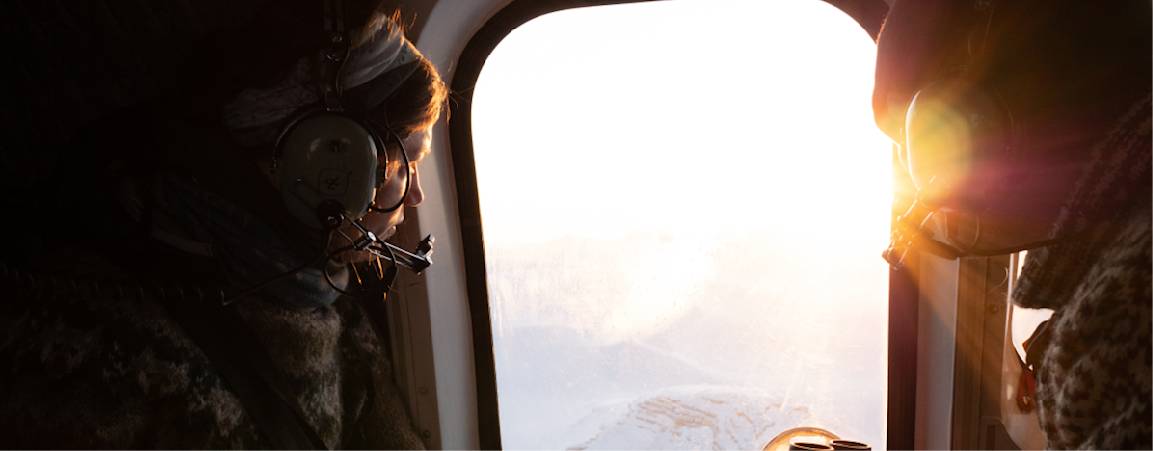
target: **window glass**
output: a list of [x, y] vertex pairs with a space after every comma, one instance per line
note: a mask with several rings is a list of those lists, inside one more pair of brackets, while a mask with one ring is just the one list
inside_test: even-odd
[[503, 445], [509, 448], [758, 449], [784, 429], [812, 425], [884, 449], [888, 269], [880, 255], [889, 240], [891, 145], [872, 123], [871, 96], [875, 45], [852, 19], [825, 3], [812, 0], [741, 1], [679, 0], [565, 10], [540, 17], [512, 31], [487, 59], [471, 104]]

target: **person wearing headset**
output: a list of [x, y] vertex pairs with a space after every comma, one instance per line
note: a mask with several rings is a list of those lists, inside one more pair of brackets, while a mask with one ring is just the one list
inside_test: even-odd
[[1102, 3], [1024, 1], [896, 0], [892, 5], [878, 41], [874, 109], [879, 127], [894, 139], [916, 194], [913, 206], [899, 221], [897, 238], [886, 256], [897, 265], [909, 246], [952, 258], [1030, 250], [1012, 299], [1021, 307], [1054, 309], [1054, 315], [1031, 338], [1027, 358], [1036, 374], [1037, 413], [1049, 448], [1153, 449], [1151, 394], [1150, 143], [1150, 2], [1139, 0]]
[[[383, 242], [404, 219], [404, 209], [422, 202], [417, 166], [430, 148], [430, 128], [439, 117], [448, 93], [434, 66], [408, 41], [393, 15], [380, 5], [326, 1], [324, 41], [271, 71], [276, 77], [230, 92], [216, 108], [180, 107], [220, 93], [210, 79], [180, 102], [159, 103], [130, 118], [117, 117], [78, 140], [77, 150], [106, 151], [99, 159], [77, 151], [75, 168], [60, 191], [70, 215], [86, 219], [81, 233], [73, 233], [75, 220], [49, 232], [57, 245], [24, 268], [3, 267], [6, 292], [15, 295], [0, 310], [5, 339], [0, 343], [0, 415], [1, 445], [14, 448], [424, 448], [391, 373], [388, 339], [373, 311], [389, 288], [382, 256], [397, 258]], [[324, 162], [292, 168], [294, 157]], [[303, 135], [304, 147], [280, 143]], [[362, 199], [365, 205], [340, 204], [350, 198]]]

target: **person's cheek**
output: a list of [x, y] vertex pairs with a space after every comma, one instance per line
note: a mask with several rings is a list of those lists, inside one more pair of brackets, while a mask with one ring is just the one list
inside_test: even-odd
[[369, 230], [379, 235], [384, 232], [387, 227], [389, 227], [389, 220], [393, 214], [389, 213], [387, 214], [373, 214], [368, 216], [367, 219], [366, 225]]

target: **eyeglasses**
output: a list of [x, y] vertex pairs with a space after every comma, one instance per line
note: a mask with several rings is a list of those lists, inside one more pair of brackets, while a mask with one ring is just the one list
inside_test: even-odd
[[386, 150], [386, 163], [379, 166], [378, 180], [380, 180], [373, 202], [369, 207], [369, 212], [388, 213], [403, 207], [411, 187], [412, 173], [413, 169], [402, 139], [396, 133], [387, 133], [395, 147], [385, 147], [389, 149], [396, 149], [396, 156], [393, 151]]

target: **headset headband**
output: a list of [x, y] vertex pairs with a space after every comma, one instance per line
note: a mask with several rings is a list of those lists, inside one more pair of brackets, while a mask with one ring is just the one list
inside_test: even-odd
[[342, 81], [342, 70], [349, 55], [349, 42], [344, 23], [344, 12], [342, 0], [324, 0], [324, 29], [328, 36], [328, 44], [322, 53], [319, 65], [320, 95], [323, 108], [329, 111], [342, 111], [341, 100], [343, 90]]

